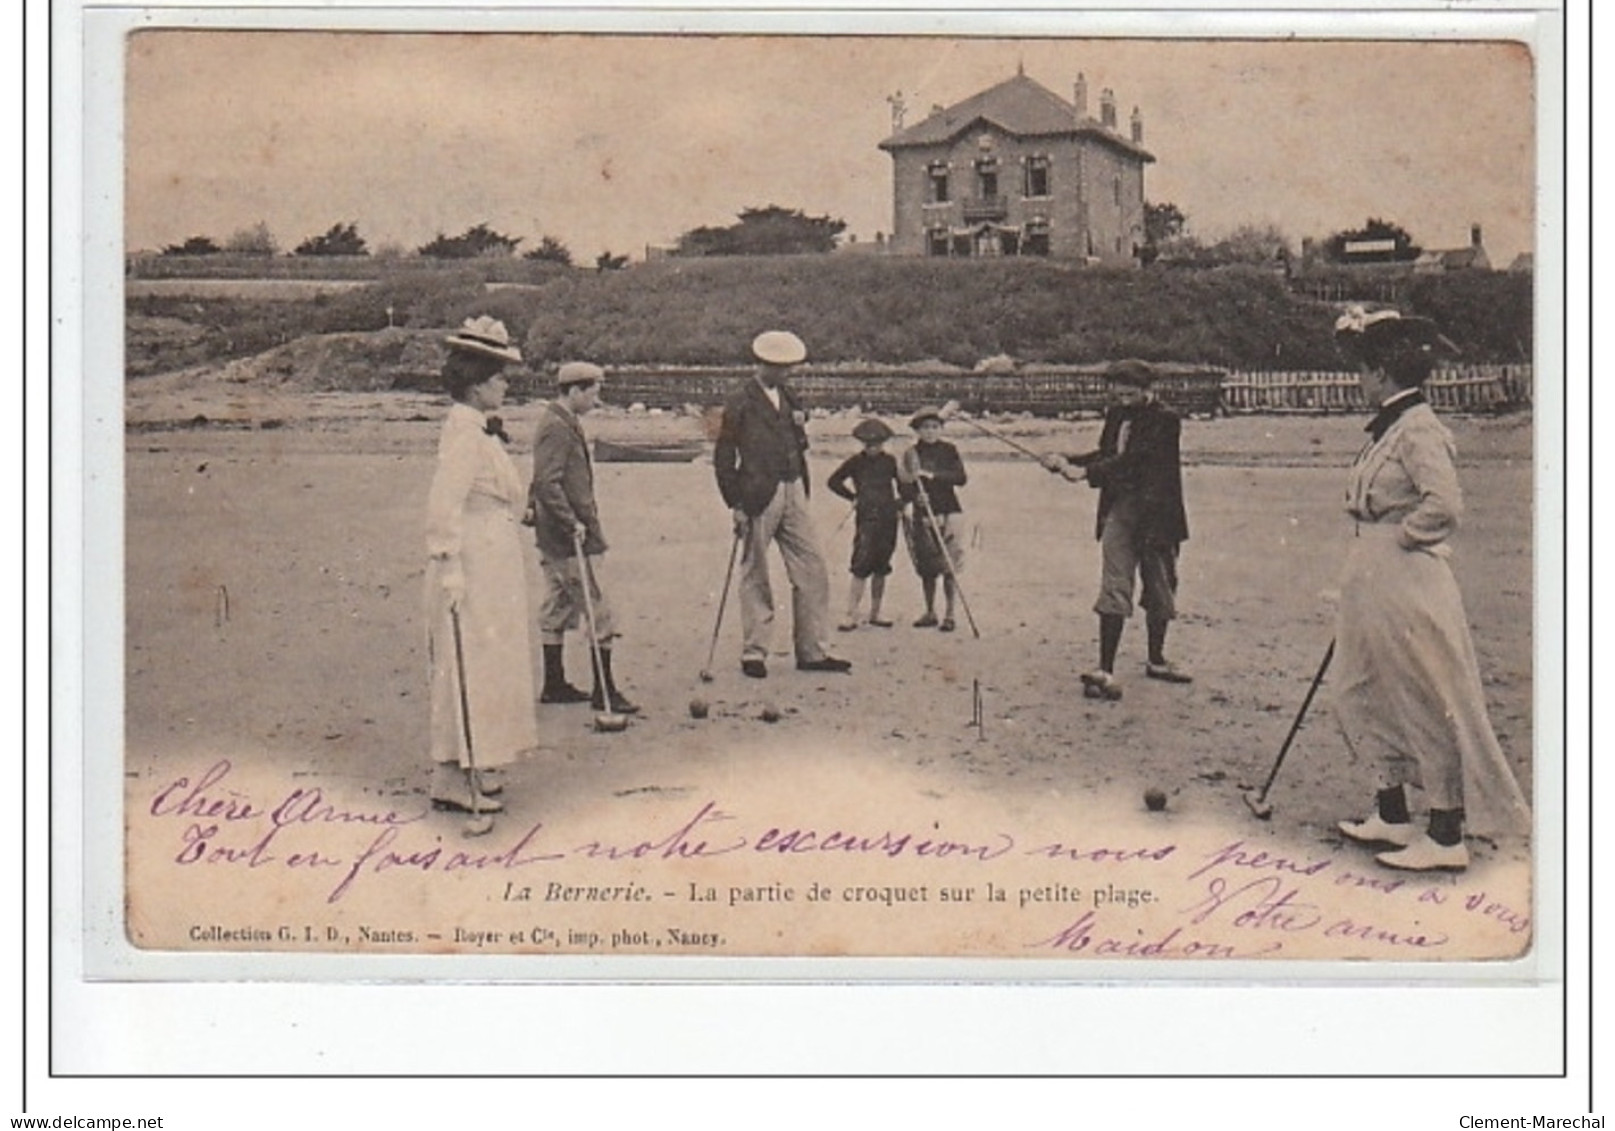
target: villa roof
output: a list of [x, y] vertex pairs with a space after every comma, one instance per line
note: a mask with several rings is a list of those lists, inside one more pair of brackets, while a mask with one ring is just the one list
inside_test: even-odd
[[1025, 75], [1020, 74], [940, 111], [880, 142], [879, 147], [888, 151], [949, 144], [962, 134], [985, 122], [1017, 137], [1056, 136], [1084, 136], [1114, 147], [1142, 162], [1154, 162], [1154, 156], [1143, 147], [1091, 117], [1078, 117], [1076, 106]]

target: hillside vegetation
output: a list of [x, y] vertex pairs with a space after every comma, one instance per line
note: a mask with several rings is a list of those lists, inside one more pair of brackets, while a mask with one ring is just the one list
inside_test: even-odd
[[[535, 365], [566, 358], [588, 358], [610, 365], [721, 365], [743, 363], [749, 338], [762, 329], [785, 326], [803, 336], [815, 361], [891, 364], [933, 360], [966, 367], [1002, 354], [1023, 362], [1090, 364], [1126, 356], [1246, 369], [1340, 369], [1330, 333], [1337, 306], [1292, 294], [1282, 277], [1264, 270], [1107, 270], [1043, 260], [961, 261], [833, 256], [661, 260], [614, 272], [551, 269], [530, 283], [487, 286], [485, 273], [475, 269], [398, 271], [366, 287], [294, 300], [143, 295], [128, 299], [127, 373], [136, 376], [260, 352], [307, 334], [453, 326], [474, 312], [504, 319]], [[1408, 287], [1408, 311], [1433, 316], [1473, 362], [1530, 360], [1531, 277], [1487, 272], [1413, 279]]]

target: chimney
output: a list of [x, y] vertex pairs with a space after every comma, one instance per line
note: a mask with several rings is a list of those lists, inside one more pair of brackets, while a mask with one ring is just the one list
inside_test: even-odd
[[1478, 223], [1472, 223], [1470, 232], [1471, 240], [1471, 247], [1478, 248], [1482, 246], [1482, 226]]
[[1139, 107], [1135, 106], [1132, 111], [1131, 118], [1131, 139], [1136, 144], [1142, 144], [1144, 139], [1143, 120]]
[[1108, 88], [1101, 90], [1100, 99], [1100, 121], [1102, 126], [1111, 129], [1116, 128], [1117, 120], [1114, 92]]
[[1079, 124], [1087, 119], [1088, 115], [1087, 99], [1088, 95], [1085, 74], [1079, 72], [1074, 87], [1074, 103], [1077, 120]]

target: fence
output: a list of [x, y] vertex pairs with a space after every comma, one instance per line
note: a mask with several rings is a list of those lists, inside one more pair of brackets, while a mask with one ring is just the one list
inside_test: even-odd
[[[1356, 373], [1339, 372], [1234, 372], [1227, 373], [1221, 388], [1222, 410], [1228, 413], [1365, 411], [1366, 407]], [[1499, 411], [1529, 406], [1532, 399], [1533, 369], [1531, 365], [1481, 365], [1436, 370], [1425, 386], [1425, 395], [1435, 408], [1456, 411]]]
[[[851, 372], [805, 367], [793, 373], [789, 385], [806, 408], [842, 409], [857, 406], [871, 413], [899, 414], [952, 401], [971, 413], [1029, 413], [1040, 416], [1102, 412], [1107, 400], [1104, 367], [1039, 370], [1013, 373], [922, 372], [874, 369]], [[721, 403], [737, 381], [752, 372], [748, 367], [711, 369], [614, 370], [605, 387], [605, 398], [612, 403], [664, 408]], [[1161, 399], [1182, 414], [1210, 415], [1219, 410], [1224, 373], [1219, 368], [1165, 368], [1155, 385]]]
[[131, 280], [217, 281], [222, 280], [329, 281], [374, 282], [435, 271], [451, 274], [458, 272], [474, 274], [488, 284], [527, 285], [543, 283], [567, 269], [555, 263], [509, 256], [445, 259], [406, 255], [323, 256], [255, 255], [224, 252], [200, 256], [169, 256], [145, 253], [125, 256], [125, 277]]
[[[871, 413], [900, 414], [954, 400], [971, 413], [1028, 413], [1042, 417], [1102, 412], [1107, 400], [1104, 367], [1044, 369], [1011, 373], [922, 372], [876, 369], [849, 371], [805, 367], [793, 374], [790, 385], [807, 408], [841, 409], [857, 406]], [[1355, 372], [1227, 371], [1211, 368], [1163, 367], [1155, 388], [1162, 401], [1183, 415], [1280, 412], [1361, 412], [1367, 410]], [[721, 403], [736, 382], [750, 373], [748, 367], [700, 368], [615, 369], [604, 391], [608, 402], [663, 408]], [[1437, 370], [1424, 389], [1431, 404], [1442, 411], [1493, 412], [1528, 407], [1532, 399], [1533, 367], [1529, 365], [1487, 365]]]

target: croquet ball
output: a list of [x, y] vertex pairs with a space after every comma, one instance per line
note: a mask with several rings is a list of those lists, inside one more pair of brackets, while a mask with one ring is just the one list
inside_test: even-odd
[[691, 717], [697, 719], [703, 719], [709, 716], [709, 705], [703, 698], [694, 698], [690, 701], [688, 709]]
[[772, 704], [765, 704], [761, 709], [759, 717], [762, 721], [769, 723], [776, 723], [781, 719], [781, 714], [778, 708]]
[[1155, 812], [1165, 810], [1167, 803], [1167, 796], [1162, 790], [1152, 787], [1144, 792], [1144, 802], [1148, 810]]

